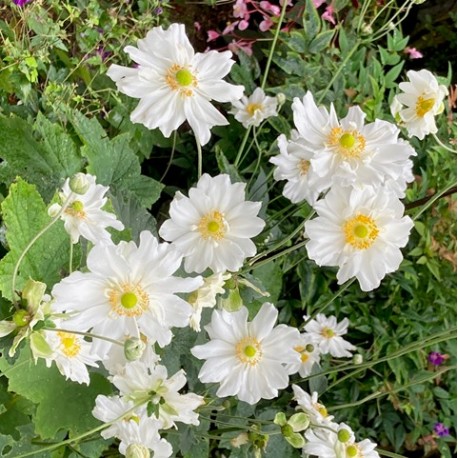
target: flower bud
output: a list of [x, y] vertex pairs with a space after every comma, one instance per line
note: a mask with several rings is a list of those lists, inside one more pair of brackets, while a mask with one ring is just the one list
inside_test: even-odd
[[229, 312], [234, 312], [240, 310], [240, 309], [243, 305], [243, 303], [239, 292], [238, 289], [233, 289], [231, 290], [230, 290], [227, 298], [221, 298], [220, 301], [221, 304], [224, 309]]
[[28, 311], [24, 309], [21, 309], [16, 311], [13, 315], [13, 323], [14, 323], [16, 327], [23, 327], [27, 325], [30, 321], [30, 316]]
[[142, 356], [144, 351], [146, 347], [145, 343], [139, 338], [130, 338], [125, 341], [124, 346], [124, 355], [128, 361], [133, 361], [138, 360]]
[[69, 184], [70, 188], [74, 193], [82, 195], [86, 193], [88, 190], [90, 186], [90, 184], [87, 178], [86, 174], [81, 173], [77, 173], [71, 177]]
[[52, 218], [56, 217], [60, 211], [62, 207], [57, 203], [53, 203], [48, 209], [48, 215]]
[[310, 422], [309, 418], [306, 413], [303, 412], [299, 412], [291, 416], [289, 420], [288, 419], [288, 423], [292, 428], [294, 432], [304, 431], [308, 426], [309, 426]]
[[277, 93], [279, 94], [276, 94], [277, 101], [279, 105], [280, 106], [281, 106], [285, 103], [286, 99], [286, 98], [285, 94], [281, 93]]
[[150, 450], [145, 446], [144, 445], [135, 443], [136, 444], [131, 444], [127, 447], [126, 454], [126, 458], [149, 458], [150, 456]]
[[355, 354], [353, 357], [353, 364], [357, 365], [362, 364], [363, 360], [363, 356], [360, 354]]

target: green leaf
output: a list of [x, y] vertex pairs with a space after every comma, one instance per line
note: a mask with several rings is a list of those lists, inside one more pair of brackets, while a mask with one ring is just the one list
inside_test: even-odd
[[309, 52], [312, 53], [316, 53], [320, 52], [327, 47], [328, 47], [336, 31], [332, 30], [328, 30], [321, 33], [316, 36], [312, 41], [309, 46]]
[[321, 21], [319, 16], [317, 10], [312, 1], [306, 1], [306, 8], [303, 21], [303, 26], [307, 37], [311, 39], [315, 37], [321, 28]]
[[24, 397], [37, 404], [37, 408], [34, 419], [37, 433], [44, 439], [53, 438], [60, 430], [69, 431], [71, 437], [81, 434], [101, 424], [92, 416], [91, 412], [95, 404], [95, 399], [98, 394], [103, 394], [107, 395], [111, 393], [111, 385], [104, 377], [96, 373], [91, 375], [91, 382], [88, 386], [65, 380], [54, 365], [49, 369], [41, 358], [35, 366], [29, 349], [25, 348], [21, 353], [17, 361], [11, 367], [5, 359], [0, 359], [0, 370], [8, 379], [8, 390]]
[[[12, 299], [11, 283], [14, 266], [24, 249], [36, 234], [52, 220], [47, 213], [47, 208], [35, 187], [18, 178], [16, 183], [11, 185], [9, 194], [1, 205], [4, 222], [6, 229], [6, 236], [10, 251], [0, 262], [0, 289], [4, 297]], [[23, 260], [19, 272], [17, 288], [21, 290], [25, 281], [29, 278], [46, 283], [49, 287], [60, 280], [61, 270], [68, 265], [69, 255], [69, 237], [60, 221], [55, 224], [36, 241]]]
[[402, 70], [404, 65], [404, 61], [402, 61], [387, 72], [384, 79], [385, 83], [385, 86], [388, 88], [394, 87], [396, 86], [395, 81], [398, 77]]

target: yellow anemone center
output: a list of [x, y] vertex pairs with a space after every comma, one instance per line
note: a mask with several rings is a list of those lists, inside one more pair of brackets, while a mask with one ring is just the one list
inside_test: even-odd
[[143, 315], [141, 314], [149, 308], [149, 295], [137, 284], [127, 282], [125, 283], [114, 285], [107, 289], [106, 295], [111, 306], [110, 314], [114, 314], [120, 316], [125, 316], [130, 317]]
[[84, 210], [84, 203], [78, 200], [74, 200], [65, 210], [65, 214], [66, 213], [74, 217], [80, 218], [81, 219], [85, 218], [86, 214]]
[[313, 404], [314, 409], [324, 417], [327, 417], [328, 415], [328, 413], [326, 407], [319, 403], [314, 403], [316, 404]]
[[360, 250], [369, 248], [374, 242], [378, 236], [379, 230], [374, 219], [366, 215], [360, 214], [346, 221], [343, 226], [343, 230], [346, 242], [355, 248], [360, 249]]
[[324, 327], [321, 331], [321, 335], [326, 338], [328, 339], [332, 338], [336, 335], [334, 330], [330, 328]]
[[298, 164], [298, 167], [300, 175], [302, 176], [307, 174], [310, 167], [310, 163], [308, 160], [302, 159], [301, 159]]
[[179, 91], [180, 95], [183, 96], [188, 97], [193, 95], [193, 88], [197, 86], [197, 80], [194, 74], [188, 69], [177, 64], [174, 64], [168, 69], [165, 77], [165, 81], [169, 88], [175, 91]]
[[433, 98], [426, 99], [421, 96], [419, 96], [416, 105], [416, 115], [419, 117], [424, 117], [426, 113], [430, 111], [433, 107], [435, 103], [435, 99]]
[[359, 456], [359, 450], [357, 446], [358, 445], [353, 444], [352, 445], [348, 445], [346, 448], [346, 456], [349, 458], [354, 458], [358, 456]]
[[224, 238], [226, 231], [227, 224], [222, 213], [218, 211], [212, 211], [201, 218], [197, 227], [201, 235], [205, 240], [212, 239], [218, 241]]
[[257, 103], [250, 103], [246, 106], [246, 110], [247, 112], [251, 117], [254, 116], [257, 111], [262, 110], [262, 105]]
[[60, 349], [67, 357], [71, 358], [76, 356], [80, 353], [81, 345], [79, 341], [77, 335], [65, 332], [58, 332], [57, 334], [60, 339]]
[[249, 365], [254, 366], [259, 362], [262, 356], [262, 351], [260, 343], [256, 338], [252, 337], [245, 337], [238, 342], [235, 347], [236, 357], [242, 362]]
[[297, 346], [293, 348], [301, 355], [301, 362], [304, 363], [308, 361], [309, 359], [309, 354], [305, 346]]
[[332, 128], [328, 136], [327, 141], [328, 146], [334, 149], [339, 155], [343, 159], [347, 160], [353, 158], [360, 159], [365, 148], [366, 144], [366, 138], [357, 131], [346, 131], [340, 127]]

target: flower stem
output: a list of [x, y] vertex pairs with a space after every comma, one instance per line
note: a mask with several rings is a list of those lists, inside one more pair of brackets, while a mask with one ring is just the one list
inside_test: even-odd
[[452, 191], [456, 192], [456, 188], [457, 184], [456, 182], [452, 185], [448, 185], [438, 192], [432, 196], [427, 201], [420, 209], [412, 218], [414, 221], [416, 220], [430, 207], [439, 199], [445, 195], [449, 194], [451, 190]]
[[201, 178], [202, 174], [202, 148], [200, 144], [198, 139], [196, 137], [196, 142], [198, 158], [198, 169], [197, 176], [198, 180]]
[[234, 162], [234, 166], [237, 167], [240, 162], [246, 144], [250, 134], [251, 130], [251, 126], [249, 126], [247, 130], [246, 129], [245, 134], [240, 145], [236, 158]]
[[70, 241], [69, 258], [69, 273], [70, 275], [73, 271], [73, 243], [70, 236]]
[[96, 335], [91, 333], [83, 332], [72, 330], [58, 328], [54, 328], [46, 327], [42, 329], [44, 329], [47, 331], [51, 331], [67, 333], [71, 334], [82, 335], [82, 336], [94, 338], [106, 341], [120, 346], [124, 346], [125, 345], [121, 342], [104, 336]]
[[437, 136], [436, 134], [432, 134], [433, 137], [439, 145], [448, 151], [452, 153], [457, 154], [457, 153], [456, 149], [453, 149], [444, 144]]

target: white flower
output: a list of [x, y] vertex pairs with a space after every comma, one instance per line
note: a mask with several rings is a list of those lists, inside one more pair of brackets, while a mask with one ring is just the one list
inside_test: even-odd
[[294, 122], [304, 144], [316, 154], [310, 159], [311, 168], [320, 178], [318, 187], [320, 190], [336, 184], [343, 186], [356, 186], [365, 185], [378, 186], [389, 180], [395, 180], [404, 175], [406, 166], [412, 168], [412, 163], [409, 157], [417, 154], [414, 149], [407, 143], [398, 139], [399, 129], [393, 124], [378, 119], [369, 124], [364, 124], [365, 115], [359, 107], [351, 107], [346, 117], [339, 121], [332, 104], [329, 112], [323, 107], [317, 107], [311, 93], [307, 92], [301, 103], [300, 98], [295, 98], [293, 104]]
[[250, 97], [243, 96], [240, 101], [235, 101], [232, 103], [233, 107], [229, 112], [234, 115], [235, 119], [242, 123], [242, 124], [246, 129], [250, 126], [258, 127], [262, 121], [270, 117], [277, 115], [277, 101], [276, 97], [272, 97], [266, 96], [263, 90], [259, 87], [257, 87]]
[[186, 375], [182, 369], [168, 379], [167, 368], [161, 365], [150, 366], [141, 361], [135, 361], [126, 365], [123, 374], [114, 375], [111, 379], [113, 384], [119, 389], [120, 393], [124, 398], [135, 400], [151, 397], [151, 401], [157, 408], [156, 416], [161, 420], [164, 430], [176, 426], [175, 422], [197, 425], [199, 424], [198, 415], [194, 410], [204, 403], [203, 397], [193, 393], [181, 394], [177, 392], [187, 383]]
[[263, 220], [256, 216], [261, 208], [261, 202], [255, 202], [245, 201], [245, 183], [231, 183], [229, 175], [223, 174], [214, 177], [204, 174], [199, 180], [196, 187], [189, 189], [189, 198], [178, 192], [170, 206], [170, 219], [164, 222], [158, 233], [166, 240], [171, 242], [184, 256], [184, 267], [187, 272], [195, 272], [200, 273], [209, 267], [213, 272], [236, 271], [240, 268], [247, 257], [252, 256], [256, 253], [256, 245], [249, 239], [260, 233], [265, 224]]
[[438, 129], [435, 123], [435, 116], [443, 111], [443, 99], [448, 93], [446, 86], [440, 85], [435, 77], [430, 71], [424, 69], [419, 71], [415, 71], [411, 70], [406, 73], [410, 82], [403, 82], [399, 84], [400, 89], [405, 93], [398, 94], [393, 100], [391, 108], [394, 118], [397, 114], [407, 129], [409, 137], [416, 136], [421, 140], [427, 135], [431, 133], [436, 133]]
[[[107, 197], [104, 197], [109, 188], [95, 183], [97, 178], [86, 173], [85, 177], [89, 186], [88, 190], [83, 194], [77, 194], [70, 189], [70, 178], [67, 178], [59, 195], [62, 203], [69, 201], [61, 217], [64, 222], [65, 230], [69, 233], [72, 243], [78, 243], [80, 235], [94, 244], [102, 242], [111, 242], [111, 236], [105, 228], [112, 227], [118, 230], [123, 230], [124, 226], [121, 222], [117, 220], [114, 214], [101, 210], [107, 201]], [[62, 206], [56, 203], [49, 207], [48, 212], [51, 216], [55, 215], [61, 210]]]
[[[333, 357], [352, 357], [350, 351], [354, 351], [356, 347], [343, 339], [341, 336], [347, 333], [349, 321], [347, 318], [338, 323], [335, 316], [326, 317], [325, 315], [320, 313], [313, 319], [305, 325], [304, 329], [315, 343], [322, 354], [330, 353]], [[307, 321], [308, 317], [303, 317]]]
[[203, 308], [213, 308], [216, 304], [216, 295], [225, 293], [224, 284], [231, 276], [230, 274], [220, 273], [210, 275], [209, 277], [203, 279], [205, 283], [199, 289], [191, 293], [188, 298], [188, 301], [194, 309], [190, 319], [190, 327], [199, 333], [201, 329], [200, 326], [201, 316]]
[[213, 99], [219, 102], [227, 102], [240, 99], [243, 94], [243, 86], [234, 86], [222, 80], [229, 72], [234, 62], [230, 51], [221, 52], [211, 51], [204, 53], [195, 53], [186, 35], [184, 24], [173, 24], [166, 30], [155, 26], [144, 38], [137, 41], [138, 48], [128, 45], [124, 50], [137, 65], [136, 69], [112, 65], [106, 74], [114, 81], [121, 93], [141, 100], [131, 115], [131, 120], [136, 123], [140, 123], [151, 129], [159, 128], [166, 138], [184, 122], [188, 122], [201, 145], [207, 144], [211, 136], [210, 127], [229, 124], [226, 119], [209, 101]]
[[309, 428], [305, 433], [306, 443], [303, 448], [303, 452], [308, 455], [316, 456], [319, 458], [379, 458], [379, 454], [374, 449], [378, 445], [367, 439], [360, 442], [355, 442], [355, 435], [349, 426], [343, 423], [340, 424], [332, 423], [329, 428]]
[[301, 202], [305, 199], [310, 205], [314, 205], [318, 197], [320, 192], [328, 188], [330, 184], [324, 184], [320, 177], [314, 173], [310, 166], [310, 160], [315, 156], [315, 151], [308, 148], [306, 142], [301, 138], [296, 130], [293, 130], [291, 134], [292, 138], [289, 142], [283, 134], [278, 138], [278, 145], [280, 150], [280, 154], [269, 159], [270, 162], [276, 165], [274, 172], [274, 179], [278, 181], [283, 180], [288, 180], [283, 190], [283, 195], [295, 203]]
[[197, 358], [207, 360], [203, 365], [198, 376], [203, 383], [220, 383], [217, 393], [218, 397], [237, 395], [238, 399], [254, 405], [261, 399], [272, 399], [278, 396], [278, 389], [286, 388], [289, 382], [288, 371], [284, 366], [295, 363], [300, 359], [299, 355], [292, 347], [290, 343], [298, 340], [299, 336], [297, 329], [284, 325], [274, 326], [279, 312], [271, 303], [265, 303], [251, 323], [247, 323], [248, 311], [246, 307], [242, 307], [239, 311], [230, 313], [225, 311], [213, 311], [211, 322], [205, 328], [211, 340], [206, 344], [193, 347], [190, 352]]
[[319, 366], [320, 360], [320, 351], [313, 336], [307, 333], [300, 334], [300, 339], [294, 346], [294, 350], [300, 354], [300, 361], [287, 366], [288, 373], [293, 374], [298, 372], [301, 377], [306, 377], [312, 373], [312, 369], [315, 364]]
[[300, 409], [304, 411], [309, 416], [311, 421], [317, 424], [323, 424], [327, 425], [331, 423], [331, 422], [334, 417], [328, 414], [326, 407], [322, 404], [318, 402], [318, 393], [313, 391], [312, 395], [309, 394], [296, 385], [292, 385], [294, 393], [294, 398], [297, 402]]
[[[190, 292], [198, 288], [202, 283], [201, 277], [193, 278], [181, 278], [172, 276], [181, 265], [182, 257], [174, 248], [167, 244], [160, 244], [150, 232], [144, 231], [140, 235], [140, 242], [138, 248], [134, 242], [121, 242], [117, 245], [97, 245], [90, 252], [87, 258], [88, 273], [75, 272], [53, 287], [52, 293], [55, 298], [53, 306], [56, 311], [67, 311], [71, 316], [68, 321], [74, 329], [85, 331], [91, 329], [93, 334], [117, 339], [129, 337], [140, 337], [140, 332], [153, 342], [157, 342], [162, 347], [170, 343], [172, 335], [171, 327], [184, 327], [188, 325], [192, 310], [191, 305], [175, 294], [181, 292]], [[100, 339], [95, 339], [94, 344], [97, 352], [104, 356], [112, 344]]]
[[113, 437], [120, 439], [119, 451], [124, 455], [128, 447], [134, 444], [141, 445], [153, 451], [155, 457], [169, 457], [173, 451], [171, 446], [166, 440], [161, 438], [158, 431], [163, 426], [161, 421], [153, 417], [147, 417], [145, 405], [137, 406], [131, 401], [115, 396], [108, 397], [100, 394], [96, 399], [96, 405], [92, 412], [94, 417], [106, 423], [111, 423], [108, 427], [101, 431], [102, 437], [106, 439]]
[[[49, 357], [46, 357], [46, 364], [49, 368], [54, 360], [59, 372], [67, 378], [73, 381], [89, 385], [90, 381], [88, 370], [86, 366], [98, 367], [97, 361], [102, 360], [93, 350], [93, 344], [84, 340], [83, 336], [70, 332], [44, 330], [46, 340], [53, 352]], [[57, 319], [55, 322], [57, 328], [65, 328], [65, 322]]]
[[369, 187], [347, 188], [333, 187], [326, 196], [315, 205], [318, 217], [305, 223], [305, 235], [310, 239], [306, 246], [309, 257], [320, 266], [338, 266], [337, 278], [340, 285], [352, 277], [357, 278], [363, 291], [369, 291], [377, 288], [386, 274], [397, 270], [402, 260], [402, 254], [400, 248], [406, 246], [413, 221], [407, 216], [403, 216], [404, 207], [394, 194]]

